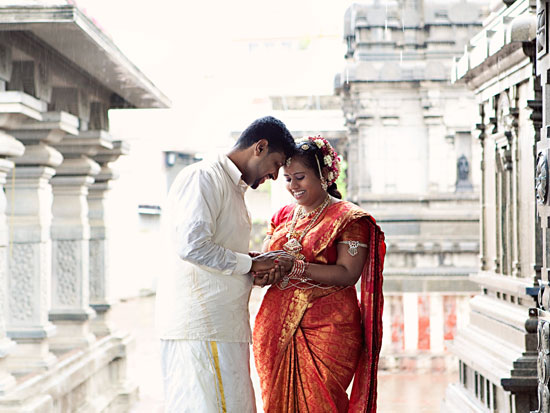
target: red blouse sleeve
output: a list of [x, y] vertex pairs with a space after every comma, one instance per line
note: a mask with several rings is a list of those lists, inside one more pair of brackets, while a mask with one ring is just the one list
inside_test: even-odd
[[342, 231], [337, 239], [337, 243], [344, 241], [357, 241], [363, 244], [368, 244], [369, 225], [368, 218], [364, 217], [364, 218], [357, 219], [348, 224]]
[[268, 226], [267, 235], [272, 235], [276, 228], [282, 223], [287, 222], [289, 215], [293, 210], [295, 206], [291, 204], [284, 207], [277, 211], [273, 216]]

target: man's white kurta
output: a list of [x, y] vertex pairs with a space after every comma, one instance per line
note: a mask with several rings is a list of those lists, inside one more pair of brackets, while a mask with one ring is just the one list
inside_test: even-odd
[[249, 374], [249, 343], [251, 339], [248, 305], [253, 280], [248, 273], [253, 262], [248, 254], [251, 220], [244, 201], [244, 194], [247, 186], [241, 178], [241, 172], [227, 156], [220, 156], [213, 162], [203, 161], [185, 168], [177, 177], [170, 190], [165, 210], [173, 248], [174, 270], [160, 275], [157, 291], [157, 327], [162, 343], [162, 364], [165, 388], [165, 412], [222, 412], [255, 413], [254, 394]]
[[176, 178], [169, 192], [166, 211], [174, 248], [175, 270], [160, 276], [157, 292], [157, 323], [160, 339], [179, 339], [232, 342], [251, 342], [248, 303], [253, 279], [248, 275], [252, 262], [248, 254], [251, 220], [243, 197], [247, 187], [237, 166], [226, 155], [221, 155], [213, 162], [203, 161], [185, 168]]

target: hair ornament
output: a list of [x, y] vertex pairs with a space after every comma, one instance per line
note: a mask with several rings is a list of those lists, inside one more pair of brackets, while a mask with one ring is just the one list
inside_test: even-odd
[[296, 143], [301, 150], [305, 151], [311, 148], [310, 144], [314, 144], [321, 152], [321, 156], [315, 156], [320, 170], [319, 171], [322, 177], [321, 165], [318, 164], [322, 162], [324, 168], [328, 169], [328, 172], [326, 181], [329, 186], [333, 184], [337, 179], [340, 173], [340, 165], [341, 159], [328, 141], [324, 138], [320, 136], [316, 136], [314, 137], [304, 137], [297, 140]]

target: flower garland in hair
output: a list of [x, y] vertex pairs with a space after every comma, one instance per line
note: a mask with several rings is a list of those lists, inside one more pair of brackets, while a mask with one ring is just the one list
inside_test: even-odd
[[[309, 141], [314, 143], [321, 151], [323, 158], [319, 160], [323, 162], [323, 166], [328, 169], [327, 182], [328, 186], [332, 185], [337, 179], [340, 173], [340, 163], [341, 159], [337, 153], [334, 149], [326, 139], [320, 136], [313, 137], [304, 137], [297, 141], [297, 145], [300, 146], [300, 143], [304, 143]], [[309, 148], [307, 144], [301, 146], [301, 149], [306, 150]]]

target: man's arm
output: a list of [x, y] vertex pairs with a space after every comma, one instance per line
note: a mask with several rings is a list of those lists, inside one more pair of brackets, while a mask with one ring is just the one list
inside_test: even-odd
[[180, 258], [189, 262], [216, 270], [228, 275], [233, 274], [246, 274], [252, 269], [252, 258], [247, 254], [239, 253], [223, 247], [213, 242], [212, 238], [216, 231], [216, 219], [223, 206], [223, 196], [219, 183], [215, 183], [209, 173], [196, 169], [183, 176], [175, 182], [169, 197], [172, 233], [177, 252]]

